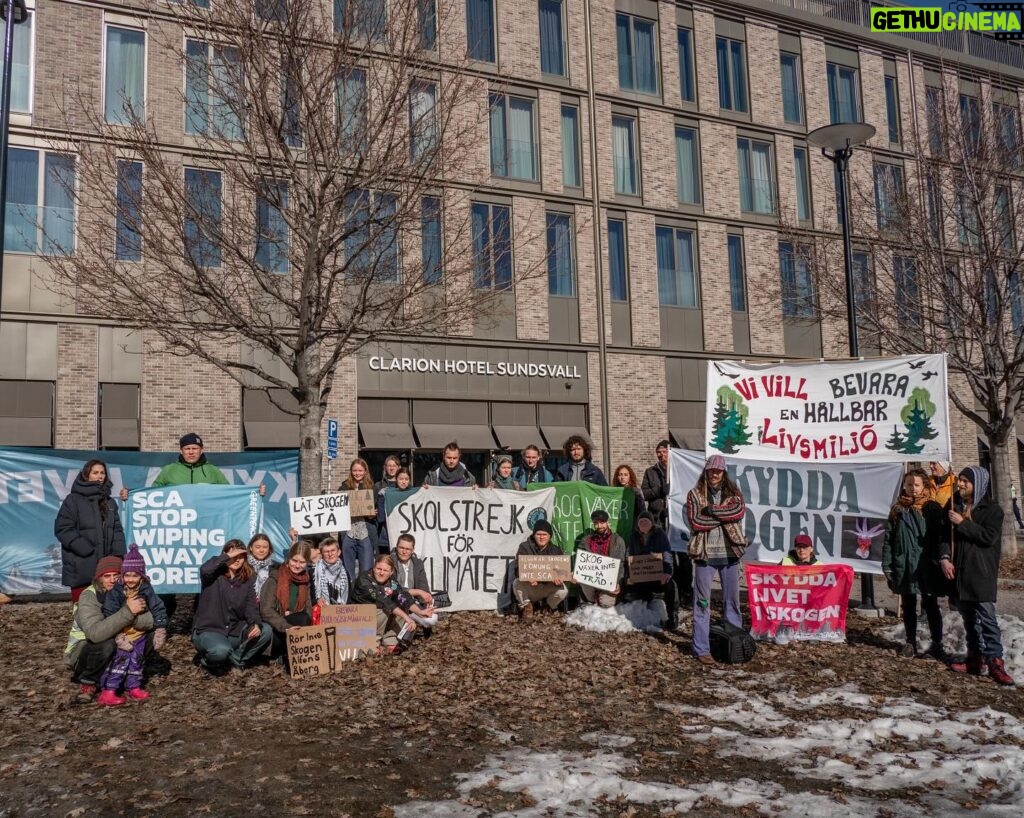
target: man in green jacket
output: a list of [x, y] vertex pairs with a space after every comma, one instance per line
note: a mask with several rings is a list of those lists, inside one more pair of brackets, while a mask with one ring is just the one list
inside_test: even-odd
[[203, 441], [198, 434], [190, 432], [180, 438], [179, 444], [181, 452], [177, 461], [164, 467], [153, 482], [153, 487], [159, 487], [190, 484], [209, 484], [228, 485], [228, 480], [218, 468], [207, 461], [203, 449]]

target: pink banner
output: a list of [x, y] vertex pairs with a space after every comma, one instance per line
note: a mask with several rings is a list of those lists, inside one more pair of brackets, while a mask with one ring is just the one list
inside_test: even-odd
[[846, 615], [854, 574], [851, 566], [836, 564], [822, 564], [810, 566], [784, 566], [750, 563], [745, 566], [751, 616], [751, 635], [756, 639], [783, 642], [791, 640], [810, 640], [836, 642], [845, 642]]

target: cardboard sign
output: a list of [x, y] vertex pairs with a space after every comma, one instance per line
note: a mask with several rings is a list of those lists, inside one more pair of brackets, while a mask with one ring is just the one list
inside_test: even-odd
[[351, 605], [323, 605], [320, 609], [321, 626], [335, 627], [336, 656], [338, 664], [358, 658], [363, 654], [372, 652], [376, 647], [376, 606], [371, 604], [355, 604]]
[[628, 557], [629, 571], [628, 584], [636, 584], [654, 582], [661, 583], [663, 576], [666, 572], [663, 555], [659, 553], [645, 554]]
[[376, 516], [376, 509], [374, 492], [371, 490], [355, 490], [347, 492], [349, 499], [350, 515], [353, 517], [359, 517]]
[[578, 550], [576, 556], [573, 578], [577, 583], [594, 587], [603, 590], [612, 591], [618, 583], [618, 573], [621, 560], [596, 554], [583, 550]]
[[333, 531], [347, 531], [351, 526], [350, 498], [347, 492], [330, 494], [289, 498], [291, 526], [300, 534]]
[[519, 555], [517, 559], [518, 577], [520, 581], [529, 582], [543, 582], [568, 581], [572, 579], [571, 559], [569, 555]]
[[288, 656], [291, 678], [306, 678], [327, 675], [335, 670], [337, 661], [335, 643], [336, 627], [310, 626], [308, 627], [291, 627], [286, 632]]
[[835, 642], [845, 642], [846, 615], [853, 578], [853, 569], [848, 565], [820, 564], [809, 566], [786, 566], [750, 564], [745, 566], [751, 618], [751, 634], [755, 639], [783, 641], [796, 640], [809, 640]]

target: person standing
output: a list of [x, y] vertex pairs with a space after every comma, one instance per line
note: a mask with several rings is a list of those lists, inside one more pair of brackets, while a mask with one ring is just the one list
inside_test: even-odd
[[933, 486], [932, 498], [941, 508], [945, 508], [950, 502], [956, 486], [957, 477], [951, 471], [951, 461], [930, 461], [929, 466], [929, 472]]
[[387, 534], [386, 521], [385, 493], [387, 489], [396, 487], [397, 474], [402, 469], [399, 457], [395, 455], [388, 455], [385, 459], [383, 466], [383, 474], [381, 480], [375, 482], [373, 488], [375, 501], [376, 517], [375, 524], [370, 526], [371, 535], [376, 532], [374, 539], [377, 552], [382, 553], [388, 551], [389, 543]]
[[645, 499], [643, 495], [641, 487], [633, 470], [628, 464], [621, 464], [615, 469], [614, 473], [613, 486], [625, 488], [629, 488], [633, 492], [634, 498], [633, 520], [636, 521], [641, 513], [647, 510]]
[[[374, 562], [374, 546], [371, 537], [370, 526], [376, 526], [376, 511], [373, 515], [360, 517], [352, 516], [349, 529], [343, 533], [341, 540], [341, 552], [345, 569], [348, 573], [350, 587], [360, 572], [368, 571]], [[367, 462], [361, 458], [357, 458], [350, 462], [350, 473], [337, 491], [348, 492], [360, 490], [373, 490], [374, 484]], [[356, 569], [357, 557], [359, 564], [358, 573]]]
[[1018, 497], [1017, 489], [1015, 484], [1011, 482], [1010, 487], [1011, 504], [1016, 523], [1019, 529], [1024, 530], [1024, 519], [1023, 519]]
[[207, 461], [204, 451], [204, 446], [201, 436], [191, 431], [179, 439], [180, 454], [178, 460], [164, 467], [153, 482], [153, 487], [158, 487], [191, 484], [204, 484], [227, 485], [228, 481], [221, 470]]
[[555, 475], [556, 481], [582, 481], [601, 486], [607, 486], [608, 482], [601, 469], [591, 461], [592, 450], [588, 442], [580, 435], [571, 435], [565, 442], [563, 446], [563, 452], [568, 461], [559, 468]]
[[451, 441], [443, 448], [441, 464], [428, 472], [422, 486], [428, 488], [432, 486], [470, 488], [475, 488], [477, 484], [476, 478], [461, 461], [461, 450], [457, 441]]
[[512, 457], [506, 454], [500, 454], [495, 458], [494, 465], [494, 473], [488, 488], [520, 491], [525, 490], [525, 486], [517, 482], [513, 476]]
[[708, 459], [695, 487], [689, 491], [687, 498], [687, 512], [691, 533], [689, 553], [694, 562], [693, 615], [693, 654], [701, 664], [712, 665], [716, 663], [710, 654], [710, 602], [712, 582], [717, 574], [722, 587], [726, 623], [742, 628], [739, 587], [739, 562], [746, 548], [742, 525], [745, 512], [745, 502], [740, 490], [727, 475], [725, 458], [715, 454]]
[[[669, 507], [668, 498], [670, 486], [670, 445], [668, 439], [661, 439], [656, 446], [656, 463], [646, 469], [641, 486], [649, 510], [653, 515], [657, 524], [667, 533], [669, 532]], [[684, 550], [672, 550], [673, 580], [681, 606], [692, 604], [693, 565], [688, 553]]]
[[1001, 550], [1003, 511], [997, 503], [987, 496], [990, 480], [988, 471], [980, 466], [968, 466], [958, 474], [957, 493], [947, 514], [951, 535], [942, 537], [940, 548], [940, 565], [946, 578], [955, 583], [957, 606], [963, 618], [966, 632], [967, 654], [963, 660], [951, 662], [950, 667], [954, 672], [981, 675], [986, 665], [990, 677], [999, 684], [1009, 686], [1015, 683], [1005, 669], [1000, 628], [997, 621], [995, 607]]
[[532, 483], [549, 483], [554, 482], [554, 477], [550, 471], [546, 469], [542, 461], [540, 448], [532, 443], [522, 450], [521, 457], [521, 463], [514, 471], [512, 477], [524, 490]]

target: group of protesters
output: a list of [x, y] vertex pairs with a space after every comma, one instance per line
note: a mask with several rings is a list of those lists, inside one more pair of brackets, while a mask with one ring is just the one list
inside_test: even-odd
[[[347, 531], [317, 539], [293, 539], [281, 564], [273, 562], [274, 548], [267, 534], [255, 534], [248, 543], [233, 538], [199, 568], [200, 586], [191, 631], [196, 663], [212, 677], [250, 666], [266, 653], [285, 661], [288, 628], [317, 624], [320, 605], [373, 604], [377, 611], [377, 653], [402, 653], [417, 632], [427, 637], [439, 619], [423, 562], [415, 553], [415, 538], [408, 533], [389, 539], [386, 515], [388, 492], [409, 490], [413, 477], [393, 455], [385, 460], [381, 481], [374, 482], [366, 460], [355, 458], [339, 490], [373, 489], [376, 514], [353, 518]], [[924, 609], [932, 637], [928, 653], [958, 672], [989, 676], [999, 684], [1014, 684], [1005, 669], [995, 605], [1003, 510], [988, 495], [988, 471], [973, 465], [953, 475], [947, 462], [907, 472], [900, 495], [889, 516], [882, 563], [888, 586], [900, 596], [906, 639], [900, 655], [916, 657], [918, 596]], [[579, 585], [579, 601], [607, 608], [625, 600], [664, 598], [667, 628], [676, 629], [678, 605], [693, 605], [692, 653], [701, 664], [716, 664], [710, 652], [711, 588], [716, 577], [721, 585], [726, 623], [741, 628], [740, 563], [747, 545], [743, 530], [745, 502], [721, 455], [710, 456], [685, 501], [690, 534], [685, 551], [673, 551], [668, 539], [669, 443], [663, 439], [656, 445], [656, 461], [639, 481], [629, 464], [614, 469], [613, 485], [633, 491], [634, 525], [627, 541], [611, 528], [608, 512], [595, 508], [589, 529], [575, 547], [620, 561], [619, 576], [612, 590]], [[165, 643], [173, 598], [157, 596], [147, 577], [145, 559], [136, 546], [126, 544], [105, 463], [91, 459], [78, 475], [56, 518], [55, 529], [63, 554], [62, 583], [70, 588], [75, 610], [64, 659], [79, 686], [77, 701], [113, 706], [149, 698], [142, 686], [145, 658]], [[565, 462], [553, 473], [545, 467], [539, 446], [525, 447], [518, 465], [504, 453], [495, 459], [488, 488], [525, 491], [530, 484], [573, 480], [608, 485], [584, 437], [574, 434], [564, 444]], [[180, 458], [159, 472], [154, 487], [189, 483], [228, 484], [222, 472], [206, 460], [201, 437], [191, 432], [180, 439]], [[521, 620], [559, 611], [570, 593], [564, 582], [521, 581], [513, 567], [510, 590]], [[477, 487], [477, 479], [463, 463], [457, 442], [445, 446], [438, 466], [428, 472], [421, 487]], [[947, 657], [942, 648], [942, 618], [937, 599], [948, 595], [963, 617], [967, 635], [967, 657]], [[561, 554], [549, 521], [540, 519], [516, 555]], [[661, 554], [663, 571], [655, 581], [628, 583], [628, 557]], [[783, 564], [810, 565], [817, 561], [810, 536], [801, 533]]]

